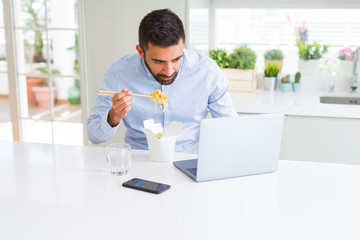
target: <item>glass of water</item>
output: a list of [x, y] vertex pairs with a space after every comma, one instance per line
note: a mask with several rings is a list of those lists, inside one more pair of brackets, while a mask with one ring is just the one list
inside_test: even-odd
[[106, 147], [106, 159], [108, 168], [111, 174], [119, 176], [126, 175], [130, 167], [131, 163], [131, 147], [129, 144], [121, 143], [114, 143], [116, 144], [111, 144]]

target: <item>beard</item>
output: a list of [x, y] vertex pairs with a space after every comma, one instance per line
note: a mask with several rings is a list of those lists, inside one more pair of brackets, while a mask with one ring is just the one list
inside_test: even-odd
[[[178, 72], [178, 71], [173, 73], [171, 76], [163, 75], [164, 74], [159, 74], [155, 75], [152, 71], [144, 57], [145, 66], [146, 66], [156, 81], [160, 83], [162, 85], [168, 85], [172, 84], [175, 80], [177, 76]], [[163, 78], [172, 78], [168, 80], [163, 80]]]

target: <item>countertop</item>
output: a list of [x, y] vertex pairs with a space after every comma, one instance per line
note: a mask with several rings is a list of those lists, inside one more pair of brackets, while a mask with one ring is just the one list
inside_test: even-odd
[[306, 91], [285, 93], [278, 90], [274, 92], [265, 91], [261, 89], [257, 89], [256, 91], [250, 93], [248, 92], [230, 92], [231, 94], [238, 113], [275, 113], [280, 112], [286, 115], [305, 116], [330, 117], [351, 118], [360, 119], [360, 105], [329, 104], [320, 103], [320, 96], [353, 96], [360, 97], [360, 94], [352, 95], [346, 92], [330, 93], [323, 91]]
[[[105, 148], [10, 142], [0, 141], [0, 147], [3, 151], [0, 158], [0, 239], [58, 240], [69, 239], [154, 239], [158, 240], [207, 239], [266, 239], [270, 240], [293, 239], [322, 239], [333, 240], [337, 239], [356, 240], [360, 239], [360, 194], [359, 190], [360, 174], [360, 166], [280, 160], [278, 170], [274, 173], [197, 183], [174, 167], [172, 162], [162, 163], [151, 161], [148, 151], [133, 151], [131, 168], [127, 176], [112, 176], [105, 171]], [[122, 183], [133, 177], [137, 177], [169, 184], [172, 188], [159, 195], [142, 192], [122, 187]], [[175, 159], [185, 159], [194, 155], [176, 154]]]

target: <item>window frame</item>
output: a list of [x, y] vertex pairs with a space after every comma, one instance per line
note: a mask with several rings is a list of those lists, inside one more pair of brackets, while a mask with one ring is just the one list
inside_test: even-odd
[[[77, 15], [78, 27], [49, 27], [47, 19], [48, 9], [47, 5], [50, 0], [44, 0], [45, 22], [45, 27], [34, 27], [16, 26], [14, 8], [14, 1], [3, 1], [4, 21], [4, 27], [0, 27], [5, 30], [7, 66], [7, 72], [1, 72], [8, 74], [9, 90], [10, 116], [12, 125], [13, 137], [14, 141], [23, 141], [22, 130], [22, 120], [35, 119], [31, 117], [22, 117], [20, 104], [24, 104], [20, 97], [21, 95], [21, 91], [19, 81], [19, 77], [22, 76], [47, 77], [49, 81], [49, 88], [50, 100], [52, 95], [53, 75], [64, 78], [73, 78], [79, 79], [82, 104], [81, 102], [82, 119], [86, 118], [88, 112], [86, 107], [87, 103], [86, 79], [86, 70], [84, 49], [84, 32], [80, 26], [84, 23], [84, 0], [77, 0]], [[41, 30], [45, 32], [47, 42], [49, 38], [49, 32], [53, 31], [62, 30], [77, 31], [79, 38], [79, 61], [81, 70], [79, 75], [52, 74], [50, 71], [51, 61], [49, 57], [50, 53], [50, 44], [46, 44], [46, 65], [49, 72], [44, 74], [26, 73], [19, 73], [17, 65], [16, 40], [16, 31], [22, 31], [24, 30]], [[51, 123], [51, 143], [54, 143], [54, 122], [63, 122], [70, 123], [73, 121], [55, 119], [54, 114], [54, 104], [50, 101], [50, 118], [44, 121]], [[83, 133], [83, 140], [82, 144], [84, 144], [86, 135], [87, 134]], [[80, 124], [85, 125], [83, 120]], [[83, 125], [83, 130], [86, 128]]]

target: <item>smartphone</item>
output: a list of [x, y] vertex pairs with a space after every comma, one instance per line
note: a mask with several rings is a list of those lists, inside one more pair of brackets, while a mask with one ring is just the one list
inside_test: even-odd
[[160, 183], [142, 179], [136, 178], [134, 178], [122, 184], [125, 187], [132, 188], [134, 189], [152, 193], [159, 194], [169, 189], [170, 187], [170, 185]]

